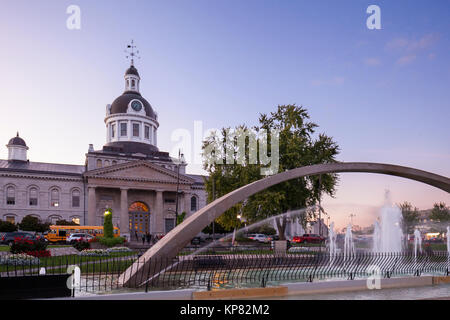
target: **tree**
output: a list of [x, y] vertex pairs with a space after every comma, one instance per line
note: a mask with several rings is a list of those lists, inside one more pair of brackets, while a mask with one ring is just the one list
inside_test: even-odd
[[103, 227], [104, 231], [104, 238], [112, 238], [114, 237], [113, 230], [112, 213], [112, 210], [113, 209], [109, 208], [105, 210], [104, 215], [104, 223]]
[[17, 226], [14, 224], [8, 221], [6, 221], [0, 220], [0, 232], [12, 232], [17, 231]]
[[429, 218], [433, 220], [434, 221], [443, 222], [447, 222], [450, 220], [450, 216], [449, 209], [444, 202], [440, 202], [442, 203], [435, 203], [430, 215]]
[[31, 215], [26, 215], [18, 225], [20, 230], [27, 231], [31, 231], [38, 232], [42, 233], [50, 230], [50, 223], [44, 223], [38, 218]]
[[414, 231], [415, 227], [419, 224], [420, 220], [420, 214], [417, 208], [412, 206], [409, 202], [405, 201], [405, 202], [399, 205], [400, 208], [402, 212], [404, 233], [405, 232], [408, 234], [412, 234]]
[[78, 224], [73, 221], [62, 220], [58, 220], [54, 223], [57, 225], [64, 226], [77, 226], [80, 224]]
[[[313, 138], [317, 124], [309, 121], [309, 114], [305, 108], [294, 105], [279, 105], [276, 111], [269, 115], [263, 114], [259, 116], [259, 125], [250, 130], [245, 124], [237, 127], [233, 130], [229, 128], [223, 128], [220, 135], [212, 133], [203, 143], [205, 169], [209, 174], [209, 178], [206, 182], [206, 188], [209, 202], [213, 200], [213, 182], [215, 186], [216, 197], [220, 197], [240, 187], [263, 178], [261, 171], [265, 166], [261, 163], [252, 163], [252, 156], [255, 152], [260, 160], [263, 155], [264, 147], [267, 152], [267, 156], [272, 156], [272, 144], [276, 142], [276, 137], [270, 135], [266, 142], [258, 140], [258, 146], [250, 143], [251, 139], [263, 132], [279, 132], [279, 164], [277, 173], [301, 167], [315, 164], [336, 162], [335, 158], [339, 151], [338, 145], [331, 138], [322, 133]], [[248, 224], [289, 211], [308, 207], [317, 204], [324, 193], [333, 196], [338, 179], [336, 174], [325, 174], [320, 176], [304, 177], [280, 183], [250, 197], [243, 203], [237, 204], [222, 214], [217, 221], [225, 227], [230, 229], [242, 227], [241, 221], [236, 218], [238, 214], [246, 218]], [[277, 218], [276, 223], [280, 237], [283, 240], [287, 222], [285, 218]], [[317, 217], [317, 212], [309, 209], [307, 214], [301, 217], [301, 221], [304, 225]], [[246, 142], [244, 148], [238, 142], [243, 132]], [[235, 132], [234, 139], [227, 139], [227, 135], [231, 131]]]
[[177, 222], [176, 220], [177, 225], [181, 224], [183, 222], [186, 215], [186, 213], [184, 210], [181, 214], [177, 215]]

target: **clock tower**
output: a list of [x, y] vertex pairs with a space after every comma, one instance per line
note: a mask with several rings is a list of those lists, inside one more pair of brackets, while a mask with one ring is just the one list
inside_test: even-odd
[[125, 82], [125, 90], [122, 95], [115, 99], [113, 103], [107, 105], [105, 121], [107, 132], [107, 143], [105, 146], [110, 149], [120, 150], [124, 153], [131, 153], [150, 154], [158, 151], [157, 144], [157, 129], [159, 126], [156, 113], [148, 101], [140, 94], [140, 76], [138, 71], [134, 65], [134, 57], [136, 57], [135, 47], [133, 42], [127, 47], [130, 48], [129, 57], [131, 57], [131, 63], [124, 76]]

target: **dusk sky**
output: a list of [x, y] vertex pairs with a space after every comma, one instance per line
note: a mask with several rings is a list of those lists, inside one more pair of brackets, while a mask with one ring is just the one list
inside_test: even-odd
[[[176, 141], [171, 140], [172, 133], [179, 128], [194, 132], [194, 121], [201, 121], [204, 129], [243, 124], [256, 125], [260, 113], [271, 113], [280, 104], [297, 104], [308, 108], [312, 120], [319, 125], [318, 131], [333, 137], [340, 147], [339, 161], [365, 161], [404, 165], [450, 177], [450, 2], [446, 0], [422, 1], [326, 1], [208, 0], [157, 1], [45, 0], [35, 1], [3, 0], [0, 12], [0, 71], [0, 108], [0, 159], [7, 159], [6, 143], [18, 131], [29, 147], [29, 161], [77, 164], [83, 164], [89, 143], [99, 150], [106, 142], [105, 107], [124, 91], [123, 75], [129, 64], [123, 51], [133, 38], [142, 56], [135, 64], [142, 78], [140, 91], [158, 113], [158, 148], [176, 156]], [[369, 174], [341, 174], [336, 198], [324, 198], [325, 209], [340, 228], [350, 221], [349, 214], [355, 214], [354, 223], [362, 226], [371, 225], [383, 203], [385, 189], [390, 189], [394, 203], [408, 201], [420, 209], [430, 209], [436, 201], [450, 203], [450, 194], [421, 183], [389, 176]], [[369, 30], [366, 25], [368, 6], [373, 4], [381, 8], [381, 30]], [[81, 10], [81, 30], [71, 30], [66, 27], [67, 7], [77, 5]], [[183, 150], [187, 157], [189, 173], [203, 173], [200, 164], [193, 164], [193, 150]]]

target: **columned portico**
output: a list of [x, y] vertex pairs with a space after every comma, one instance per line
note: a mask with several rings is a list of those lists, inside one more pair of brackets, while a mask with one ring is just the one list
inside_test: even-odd
[[184, 212], [186, 212], [186, 217], [190, 216], [190, 198], [191, 194], [189, 192], [185, 192], [184, 195]]
[[84, 175], [88, 183], [89, 191], [89, 204], [88, 223], [94, 225], [101, 225], [100, 213], [107, 207], [111, 208], [113, 212], [113, 223], [120, 228], [120, 233], [132, 240], [140, 240], [141, 235], [149, 232], [154, 235], [163, 235], [172, 229], [175, 224], [176, 190], [178, 185], [180, 193], [179, 202], [179, 213], [184, 211], [190, 216], [190, 198], [195, 191], [191, 190], [195, 180], [183, 174], [179, 177], [175, 171], [141, 160], [134, 161], [88, 171]]
[[120, 201], [120, 226], [121, 234], [124, 235], [129, 235], [130, 232], [129, 227], [129, 216], [128, 207], [129, 209], [128, 200], [128, 188], [120, 188], [121, 192]]
[[164, 232], [164, 223], [163, 210], [164, 206], [163, 199], [163, 191], [161, 190], [156, 190], [155, 203], [155, 215], [154, 219], [155, 223], [155, 227], [154, 232], [158, 234], [163, 234]]
[[96, 225], [96, 208], [97, 204], [96, 197], [96, 188], [92, 186], [88, 187], [88, 225], [92, 226]]

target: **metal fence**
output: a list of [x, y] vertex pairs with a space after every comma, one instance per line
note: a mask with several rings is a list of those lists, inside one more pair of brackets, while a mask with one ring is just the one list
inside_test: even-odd
[[[151, 290], [193, 288], [217, 288], [263, 286], [290, 281], [313, 281], [319, 279], [341, 278], [350, 279], [364, 278], [378, 274], [381, 277], [410, 276], [420, 276], [424, 274], [449, 275], [450, 259], [447, 252], [424, 253], [416, 256], [412, 253], [357, 253], [349, 256], [342, 254], [331, 255], [318, 252], [310, 253], [277, 255], [264, 253], [258, 254], [236, 253], [234, 254], [208, 254], [179, 256], [173, 259], [153, 259], [149, 261], [134, 254], [130, 255], [99, 257], [89, 257], [73, 256], [58, 258], [41, 259], [38, 264], [1, 266], [0, 277], [29, 276], [42, 276], [60, 274], [72, 274], [67, 284], [73, 291], [73, 295], [110, 292], [116, 290]], [[136, 269], [146, 264], [145, 271], [139, 273], [128, 286], [136, 289], [125, 288], [118, 278], [131, 266], [127, 272], [133, 273]]]

